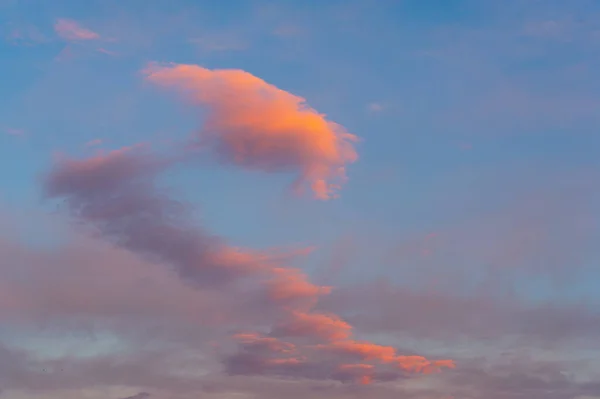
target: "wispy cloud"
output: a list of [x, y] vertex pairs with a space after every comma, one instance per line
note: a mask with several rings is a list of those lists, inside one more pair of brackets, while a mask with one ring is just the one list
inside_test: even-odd
[[99, 34], [93, 31], [82, 26], [77, 22], [73, 20], [69, 19], [58, 19], [54, 25], [55, 32], [63, 39], [67, 41], [79, 41], [96, 40], [100, 38]]
[[5, 127], [4, 130], [6, 134], [13, 136], [22, 136], [25, 134], [25, 130], [23, 129], [16, 128], [10, 127]]
[[372, 102], [367, 105], [367, 111], [374, 114], [379, 113], [380, 113], [385, 110], [386, 107], [382, 104], [377, 102]]
[[20, 45], [31, 46], [49, 42], [51, 38], [49, 38], [33, 25], [25, 25], [23, 26], [15, 27], [11, 29], [7, 36], [7, 40], [12, 43], [16, 45]]

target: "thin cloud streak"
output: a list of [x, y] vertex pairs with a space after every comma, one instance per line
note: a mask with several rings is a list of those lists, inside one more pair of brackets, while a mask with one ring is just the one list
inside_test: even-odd
[[64, 40], [72, 42], [94, 40], [100, 39], [100, 35], [97, 33], [80, 25], [80, 24], [72, 19], [58, 19], [55, 24], [54, 27], [55, 32]]

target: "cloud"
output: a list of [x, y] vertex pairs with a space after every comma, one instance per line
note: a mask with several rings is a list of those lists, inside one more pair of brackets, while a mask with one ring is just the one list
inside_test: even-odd
[[100, 35], [95, 32], [83, 27], [77, 22], [73, 20], [69, 19], [58, 19], [55, 24], [54, 27], [55, 32], [63, 39], [67, 41], [79, 41], [96, 40], [100, 38]]
[[326, 340], [338, 341], [347, 339], [350, 335], [352, 327], [347, 323], [335, 315], [330, 314], [312, 313], [307, 313], [296, 311], [291, 313], [289, 321], [281, 325], [276, 326], [272, 334], [276, 336], [292, 337], [294, 336], [309, 337], [313, 337]]
[[[230, 337], [238, 343], [238, 349], [232, 353], [224, 341], [224, 361], [229, 374], [259, 374], [276, 376], [347, 380], [348, 366], [339, 367], [343, 364], [351, 364], [352, 358], [362, 361], [377, 361], [382, 365], [392, 365], [390, 370], [382, 370], [374, 366], [373, 372], [356, 378], [357, 382], [379, 381], [392, 373], [397, 379], [405, 373], [426, 373], [441, 367], [455, 367], [451, 361], [429, 361], [421, 357], [408, 357], [397, 354], [395, 348], [382, 346], [366, 341], [351, 340], [352, 327], [335, 314], [319, 312], [314, 309], [320, 297], [330, 293], [331, 288], [311, 284], [300, 270], [287, 267], [284, 262], [290, 255], [248, 250], [229, 246], [224, 239], [211, 234], [194, 224], [190, 208], [164, 194], [156, 184], [157, 176], [182, 159], [179, 154], [171, 155], [152, 152], [148, 146], [139, 145], [101, 153], [85, 159], [59, 157], [44, 181], [46, 197], [60, 199], [70, 214], [99, 237], [151, 264], [162, 265], [175, 272], [186, 285], [218, 297], [216, 303], [241, 317], [229, 319], [230, 325], [264, 332], [239, 332]], [[244, 298], [240, 305], [232, 305], [227, 299]]]
[[375, 102], [371, 103], [370, 102], [367, 106], [367, 110], [371, 113], [379, 113], [385, 110], [385, 106], [383, 104]]
[[75, 230], [68, 234], [63, 243], [54, 248], [35, 248], [7, 237], [0, 237], [0, 251], [4, 259], [0, 274], [0, 322], [30, 331], [41, 324], [63, 336], [67, 332], [72, 335], [110, 332], [126, 342], [131, 336], [138, 342], [143, 342], [147, 339], [158, 339], [168, 342], [196, 342], [211, 339], [211, 329], [217, 332], [221, 331], [222, 323], [229, 323], [233, 320], [252, 321], [251, 310], [222, 293], [196, 289], [163, 265], [149, 262], [125, 250], [116, 247], [96, 238], [83, 237]]
[[199, 143], [217, 153], [221, 161], [252, 169], [271, 172], [290, 171], [299, 174], [293, 186], [298, 191], [302, 191], [304, 186], [308, 185], [317, 199], [333, 198], [346, 180], [346, 165], [358, 159], [353, 144], [358, 138], [349, 133], [340, 125], [331, 121], [307, 105], [305, 99], [284, 91], [245, 71], [232, 69], [212, 70], [195, 65], [177, 65], [161, 66], [154, 64], [144, 71], [148, 80], [160, 86], [176, 90], [189, 101], [207, 110], [206, 120], [197, 136]]
[[277, 268], [272, 270], [273, 276], [271, 280], [267, 282], [267, 293], [270, 300], [282, 303], [287, 303], [292, 302], [298, 304], [298, 302], [304, 302], [310, 306], [314, 306], [315, 300], [322, 295], [330, 294], [332, 287], [320, 286], [316, 285], [306, 280], [306, 275], [295, 269], [289, 269]]
[[114, 56], [119, 55], [115, 52], [104, 48], [99, 48], [96, 50], [100, 53], [111, 56]]
[[7, 127], [5, 127], [4, 130], [6, 133], [7, 134], [13, 136], [23, 136], [25, 133], [26, 132], [22, 129]]
[[151, 157], [138, 147], [118, 150], [83, 160], [61, 160], [47, 177], [46, 192], [49, 197], [65, 198], [66, 204], [74, 215], [88, 223], [113, 242], [157, 262], [164, 262], [197, 284], [204, 285], [223, 284], [233, 279], [235, 275], [243, 275], [263, 266], [258, 262], [265, 259], [227, 246], [218, 238], [190, 224], [189, 211], [184, 205], [160, 193], [154, 186], [154, 179], [159, 171], [168, 166], [170, 160]]

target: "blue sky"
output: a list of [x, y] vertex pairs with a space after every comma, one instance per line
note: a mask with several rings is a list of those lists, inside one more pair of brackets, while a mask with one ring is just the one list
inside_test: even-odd
[[[57, 236], [76, 242], [91, 239], [68, 225], [67, 210], [59, 208], [59, 216], [41, 216], [57, 211], [56, 202], [43, 199], [44, 180], [61, 156], [87, 159], [98, 153], [144, 142], [163, 150], [199, 131], [209, 112], [149, 83], [141, 71], [151, 62], [198, 65], [211, 70], [240, 69], [298, 97], [360, 139], [355, 146], [359, 160], [347, 166], [348, 180], [337, 199], [322, 202], [288, 192], [295, 173], [265, 173], [207, 159], [175, 166], [157, 179], [171, 196], [194, 207], [194, 222], [235, 246], [260, 250], [315, 246], [314, 253], [293, 263], [315, 281], [340, 287], [320, 305], [348, 320], [363, 337], [380, 337], [397, 348], [413, 341], [415, 352], [460, 356], [447, 348], [457, 344], [457, 335], [487, 349], [472, 349], [456, 369], [432, 380], [426, 393], [388, 382], [357, 392], [335, 387], [326, 392], [331, 397], [387, 397], [400, 389], [406, 397], [538, 398], [548, 391], [558, 399], [600, 398], [600, 388], [570, 380], [527, 391], [523, 380], [503, 390], [504, 358], [495, 352], [499, 346], [514, 354], [515, 373], [552, 381], [559, 371], [578, 373], [583, 367], [568, 356], [594, 349], [584, 339], [598, 338], [599, 304], [598, 242], [600, 157], [600, 84], [596, 76], [600, 61], [600, 2], [588, 0], [479, 0], [221, 1], [82, 1], [0, 0], [0, 74], [3, 84], [0, 93], [0, 211], [27, 233], [14, 239], [6, 227], [7, 241], [20, 241], [35, 254], [54, 242], [53, 252], [71, 251]], [[53, 384], [6, 384], [9, 398], [29, 398], [43, 386], [50, 390], [39, 397], [80, 394], [84, 388], [91, 399], [106, 397], [94, 388], [113, 389], [115, 399], [146, 391], [158, 398], [186, 398], [198, 394], [196, 385], [169, 393], [170, 382], [148, 388], [136, 377], [118, 384], [106, 377], [85, 387], [68, 379]], [[219, 374], [215, 395], [236, 392], [270, 398], [286, 391], [278, 377], [268, 376], [264, 391], [253, 380], [233, 381]], [[37, 320], [17, 325], [7, 316], [0, 326], [31, 343], [31, 352], [39, 351]], [[414, 329], [391, 320], [411, 313], [393, 301], [409, 301], [455, 304], [445, 311], [435, 304], [418, 309]], [[71, 20], [98, 37], [86, 40], [65, 39], [55, 28], [60, 19]], [[473, 306], [473, 310], [455, 318], [474, 331], [432, 319]], [[490, 322], [476, 305], [481, 302], [491, 307], [498, 333], [491, 333], [481, 326]], [[102, 333], [126, 341], [131, 333], [102, 326]], [[299, 395], [324, 382], [294, 381]], [[554, 363], [541, 362], [550, 342], [557, 346]], [[520, 358], [515, 342], [526, 342], [535, 354]], [[473, 381], [468, 396], [458, 388], [463, 381]], [[482, 361], [490, 374], [484, 377], [474, 372]], [[597, 365], [586, 367], [594, 382]], [[5, 268], [12, 271], [20, 262], [10, 260]], [[32, 265], [27, 278], [38, 281]], [[391, 286], [375, 294], [382, 282]]]

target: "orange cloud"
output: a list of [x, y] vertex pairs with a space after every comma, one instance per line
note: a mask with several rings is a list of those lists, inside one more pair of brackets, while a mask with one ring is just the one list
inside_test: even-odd
[[352, 328], [350, 325], [337, 316], [332, 314], [314, 313], [307, 313], [296, 311], [291, 313], [291, 320], [288, 322], [275, 327], [273, 334], [279, 336], [289, 336], [312, 337], [327, 340], [334, 341], [347, 339], [350, 335]]
[[280, 302], [285, 302], [300, 299], [307, 299], [314, 303], [320, 295], [330, 294], [332, 287], [320, 286], [316, 285], [307, 281], [306, 277], [303, 273], [296, 269], [275, 268], [273, 271], [273, 279], [267, 283], [267, 288], [270, 299]]
[[54, 27], [55, 31], [59, 36], [65, 40], [70, 41], [76, 41], [95, 40], [100, 38], [99, 34], [83, 27], [75, 21], [68, 19], [60, 19], [56, 21]]
[[205, 122], [199, 134], [199, 142], [215, 151], [222, 161], [257, 170], [282, 172], [291, 171], [299, 174], [293, 186], [297, 192], [302, 192], [308, 185], [316, 198], [325, 200], [334, 197], [346, 179], [346, 165], [355, 161], [358, 157], [352, 143], [357, 141], [357, 137], [349, 133], [340, 125], [326, 119], [325, 115], [308, 106], [305, 99], [282, 90], [243, 70], [228, 69], [212, 70], [195, 65], [177, 65], [161, 66], [154, 64], [144, 71], [148, 80], [160, 86], [175, 89], [189, 101], [206, 108], [208, 112]]
[[340, 341], [325, 345], [320, 345], [319, 348], [328, 349], [358, 356], [363, 360], [378, 360], [384, 363], [392, 363], [396, 358], [396, 352], [394, 348], [389, 346], [384, 346], [365, 341], [345, 340], [347, 341]]
[[437, 371], [442, 367], [451, 368], [455, 368], [455, 363], [451, 360], [429, 360], [421, 356], [407, 356], [397, 355], [396, 350], [390, 346], [384, 346], [365, 341], [345, 340], [347, 341], [339, 341], [324, 345], [319, 345], [318, 348], [332, 350], [339, 353], [344, 353], [357, 356], [362, 360], [369, 361], [376, 360], [382, 363], [393, 364], [404, 371], [428, 374]]

